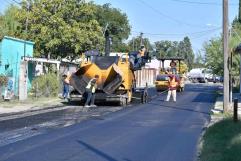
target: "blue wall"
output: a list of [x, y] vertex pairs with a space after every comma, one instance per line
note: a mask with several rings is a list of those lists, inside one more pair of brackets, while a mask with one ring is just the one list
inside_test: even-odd
[[[12, 78], [14, 81], [14, 91], [15, 95], [18, 95], [18, 85], [19, 77], [20, 63], [21, 59], [24, 55], [24, 44], [26, 43], [25, 54], [26, 52], [25, 56], [29, 56], [32, 57], [33, 55], [33, 49], [34, 43], [29, 41], [25, 41], [23, 40], [5, 36], [0, 43], [0, 74], [6, 75], [8, 77]], [[30, 88], [30, 83], [28, 79], [28, 85]]]

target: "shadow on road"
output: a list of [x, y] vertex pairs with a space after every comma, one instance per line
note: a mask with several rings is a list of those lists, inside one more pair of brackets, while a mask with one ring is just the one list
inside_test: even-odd
[[[167, 105], [152, 103], [147, 103], [153, 105], [158, 105], [162, 107], [173, 109], [187, 111], [193, 112], [200, 113], [207, 115], [211, 115], [210, 114], [209, 112], [205, 112], [192, 109], [187, 108], [183, 108], [174, 106]], [[175, 104], [174, 101], [173, 104]]]
[[107, 154], [103, 152], [88, 144], [80, 140], [77, 140], [77, 142], [85, 147], [89, 150], [93, 152], [103, 158], [107, 160], [108, 161], [119, 161], [113, 158]]
[[216, 97], [215, 93], [201, 93], [197, 95], [192, 101], [193, 102], [198, 102], [209, 103], [213, 103], [217, 100], [215, 100], [215, 95]]

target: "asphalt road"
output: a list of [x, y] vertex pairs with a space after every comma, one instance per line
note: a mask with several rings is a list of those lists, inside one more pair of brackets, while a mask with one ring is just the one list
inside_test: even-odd
[[[18, 138], [15, 133], [12, 139], [8, 137], [5, 142], [0, 143], [0, 160], [3, 161], [68, 161], [156, 161], [191, 161], [196, 159], [197, 147], [198, 141], [203, 128], [210, 118], [209, 112], [215, 101], [215, 92], [219, 87], [201, 84], [196, 85], [188, 85], [184, 93], [178, 93], [177, 102], [164, 102], [165, 96], [164, 94], [159, 95], [157, 98], [146, 104], [130, 107], [123, 110], [117, 110], [113, 113], [109, 113], [105, 115], [99, 115], [81, 122], [65, 127], [47, 130], [46, 126], [35, 128], [28, 126], [22, 129], [24, 134], [27, 130], [29, 134], [24, 140], [22, 136]], [[2, 138], [8, 133], [15, 130], [19, 133], [19, 128], [7, 129], [7, 126], [3, 132], [1, 126], [0, 127]], [[69, 119], [70, 122], [74, 120]]]

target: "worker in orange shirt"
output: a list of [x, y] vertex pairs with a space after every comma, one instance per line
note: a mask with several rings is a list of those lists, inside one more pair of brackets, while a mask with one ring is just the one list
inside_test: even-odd
[[176, 102], [176, 92], [178, 81], [175, 76], [176, 75], [171, 74], [170, 76], [169, 74], [169, 78], [168, 83], [169, 83], [168, 88], [168, 92], [167, 96], [166, 101], [170, 101], [169, 100], [171, 96], [173, 97], [173, 101]]

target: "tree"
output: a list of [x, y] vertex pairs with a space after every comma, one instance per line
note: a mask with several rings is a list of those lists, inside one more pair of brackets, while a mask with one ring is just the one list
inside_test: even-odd
[[182, 57], [184, 58], [186, 63], [187, 63], [189, 69], [192, 69], [193, 64], [194, 60], [194, 55], [191, 44], [190, 39], [188, 37], [184, 37], [183, 41], [180, 42], [178, 46], [178, 55], [176, 56]]
[[223, 75], [223, 56], [222, 43], [222, 39], [220, 38], [214, 38], [209, 41], [210, 42], [205, 42], [203, 47], [204, 47], [205, 54], [206, 66], [207, 68], [212, 70], [213, 74], [219, 75]]
[[[39, 56], [43, 55], [50, 54], [52, 58], [56, 58], [59, 56], [64, 57], [68, 55], [72, 57], [76, 57], [87, 50], [98, 48], [102, 45], [104, 40], [101, 27], [95, 18], [96, 13], [97, 15], [97, 10], [96, 6], [92, 3], [87, 3], [83, 0], [50, 0], [28, 0], [22, 2], [21, 8], [18, 15], [21, 25], [21, 30], [19, 34], [22, 38], [26, 38], [35, 42], [35, 56]], [[25, 25], [27, 22], [27, 32], [25, 35]]]
[[[188, 72], [188, 68], [186, 64], [184, 63], [186, 62], [180, 61], [180, 72], [181, 74], [186, 73]], [[178, 62], [177, 67], [179, 67], [179, 63]]]
[[173, 43], [172, 41], [165, 40], [163, 41], [159, 41], [155, 42], [155, 46], [157, 53], [157, 57], [171, 57], [176, 56], [177, 52], [176, 54], [174, 49], [173, 51], [174, 48]]
[[13, 5], [10, 5], [4, 13], [3, 15], [0, 15], [0, 39], [4, 37], [2, 36], [15, 36], [20, 26], [20, 22], [19, 24], [16, 14], [17, 16], [18, 11], [18, 7]]
[[[141, 45], [141, 39], [138, 35], [138, 37], [133, 37], [128, 43], [128, 44], [130, 51], [136, 51], [140, 49]], [[148, 38], [143, 38], [143, 43], [145, 47], [148, 51], [152, 51], [153, 49], [153, 47], [150, 42]]]
[[97, 9], [96, 15], [96, 19], [99, 23], [100, 25], [103, 29], [103, 32], [105, 32], [104, 30], [108, 30], [112, 39], [112, 43], [111, 48], [112, 51], [119, 51], [122, 49], [120, 48], [124, 46], [123, 40], [126, 40], [130, 34], [130, 25], [126, 14], [121, 12], [120, 10], [116, 8], [112, 8], [110, 4], [108, 3], [109, 4], [100, 5], [96, 5]]
[[193, 64], [193, 68], [204, 68], [205, 66], [205, 59], [201, 52], [202, 51], [198, 51], [196, 54], [194, 63]]

